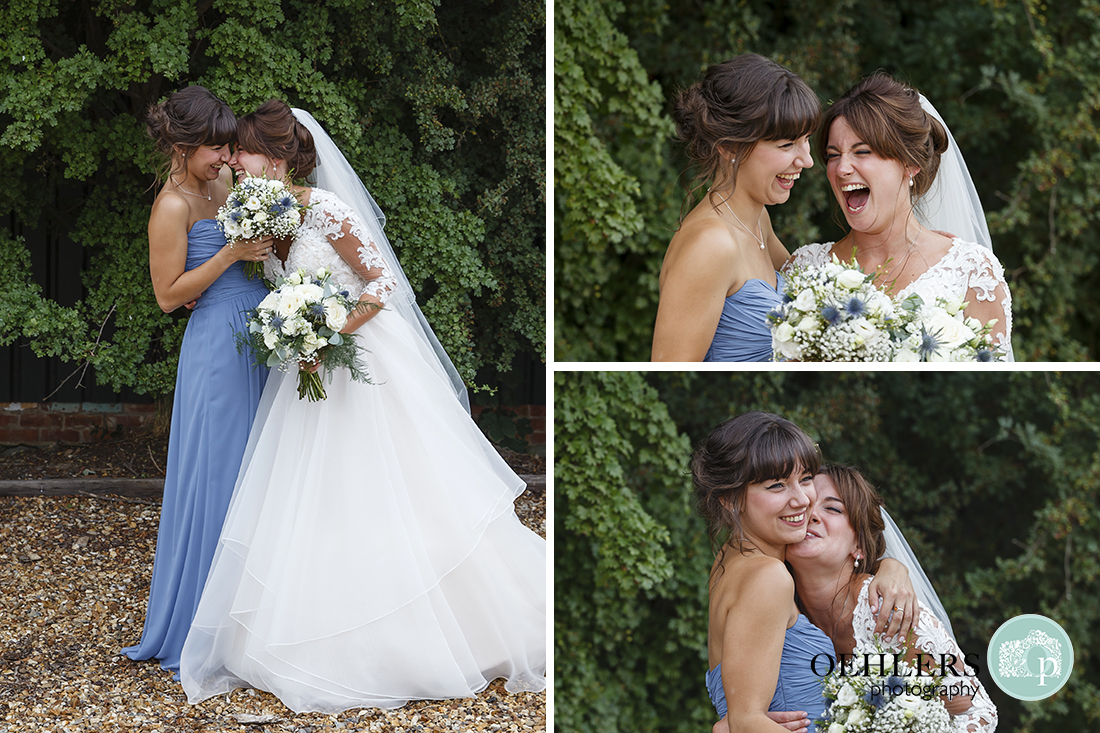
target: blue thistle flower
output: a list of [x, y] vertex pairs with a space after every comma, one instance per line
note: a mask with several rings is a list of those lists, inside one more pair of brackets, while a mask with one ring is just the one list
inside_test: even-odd
[[993, 361], [993, 355], [991, 351], [987, 349], [982, 348], [977, 351], [975, 356], [975, 360], [981, 362], [989, 362]]
[[233, 222], [237, 222], [244, 217], [243, 212], [238, 210], [230, 211], [229, 217]]
[[941, 344], [938, 338], [938, 332], [934, 333], [929, 333], [922, 328], [921, 341], [918, 350], [923, 361], [927, 361], [929, 357], [935, 353], [941, 348]]
[[769, 321], [778, 321], [782, 320], [783, 316], [783, 311], [779, 308], [773, 308], [768, 312], [766, 316]]
[[311, 316], [318, 319], [323, 319], [325, 315], [324, 307], [321, 303], [317, 303], [309, 306], [308, 311]]
[[782, 304], [788, 304], [794, 300], [789, 293], [785, 291], [782, 300]]
[[866, 310], [864, 302], [857, 297], [852, 297], [845, 306], [847, 313], [853, 317], [858, 317], [864, 314]]
[[270, 322], [271, 327], [277, 331], [281, 331], [282, 327], [284, 323], [284, 319], [278, 316], [273, 316]]
[[339, 292], [339, 295], [343, 297], [344, 298], [350, 298], [350, 294], [348, 290], [343, 290]]
[[841, 313], [834, 305], [827, 305], [821, 309], [821, 316], [830, 326], [834, 326], [841, 321]]

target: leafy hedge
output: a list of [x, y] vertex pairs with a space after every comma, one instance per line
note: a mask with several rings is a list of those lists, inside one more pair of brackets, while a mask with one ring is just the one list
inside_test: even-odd
[[[518, 352], [545, 358], [545, 236], [544, 231], [545, 7], [532, 0], [429, 2], [422, 0], [289, 0], [261, 3], [227, 0], [74, 3], [46, 0], [6, 4], [0, 15], [0, 164], [14, 179], [0, 190], [0, 212], [20, 228], [55, 227], [85, 248], [84, 298], [70, 306], [43, 297], [42, 273], [32, 273], [23, 239], [0, 230], [0, 255], [6, 271], [0, 294], [0, 346], [25, 338], [36, 353], [91, 364], [100, 383], [154, 393], [171, 391], [184, 320], [160, 313], [149, 284], [146, 225], [154, 191], [152, 145], [142, 132], [145, 109], [174, 89], [192, 83], [204, 84], [242, 114], [273, 96], [310, 110], [325, 125], [388, 215], [387, 231], [430, 322], [468, 382], [481, 367], [507, 372]], [[76, 193], [59, 201], [54, 193], [62, 185]]]

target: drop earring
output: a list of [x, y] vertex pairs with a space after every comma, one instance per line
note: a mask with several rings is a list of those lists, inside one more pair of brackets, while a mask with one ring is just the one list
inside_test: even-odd
[[909, 187], [913, 187], [914, 185], [914, 180], [912, 176], [910, 176], [909, 179]]

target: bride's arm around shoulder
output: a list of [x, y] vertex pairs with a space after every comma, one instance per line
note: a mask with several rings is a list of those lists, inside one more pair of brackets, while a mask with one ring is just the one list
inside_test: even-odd
[[733, 283], [732, 274], [736, 269], [734, 247], [727, 228], [717, 219], [693, 222], [686, 221], [674, 236], [664, 257], [659, 280], [660, 296], [654, 331], [651, 357], [653, 361], [702, 361], [714, 337], [727, 294]]
[[[966, 664], [964, 652], [933, 612], [921, 603], [918, 623], [903, 645], [910, 656], [919, 653], [933, 660], [934, 667], [947, 658], [953, 658], [955, 674], [944, 677], [942, 683], [947, 686], [956, 685], [965, 693], [945, 701], [945, 705], [960, 733], [994, 733], [998, 720], [997, 709], [980, 681], [974, 668]], [[867, 590], [871, 577], [864, 582], [853, 618], [853, 629], [857, 650], [871, 651], [875, 650], [875, 640], [882, 637], [875, 632], [875, 620], [866, 607]], [[900, 650], [902, 645], [882, 639], [887, 647]]]
[[378, 313], [397, 287], [397, 283], [370, 234], [357, 214], [334, 196], [326, 192], [313, 198], [313, 204], [319, 207], [325, 235], [335, 251], [367, 284], [359, 300], [370, 305], [352, 313], [341, 332], [353, 333]]
[[1011, 358], [1011, 331], [1012, 325], [1011, 294], [1006, 281], [1003, 267], [993, 252], [978, 245], [970, 245], [966, 260], [968, 264], [966, 300], [969, 304], [965, 310], [966, 315], [977, 319], [984, 325], [995, 318], [996, 322], [991, 332], [994, 345], [1004, 347]]

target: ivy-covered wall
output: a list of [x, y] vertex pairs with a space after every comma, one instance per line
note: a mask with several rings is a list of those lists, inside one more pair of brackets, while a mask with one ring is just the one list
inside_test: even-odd
[[[508, 373], [516, 360], [545, 360], [545, 5], [533, 0], [282, 0], [277, 2], [141, 0], [45, 1], [5, 3], [0, 16], [0, 165], [9, 179], [0, 189], [0, 347], [16, 343], [40, 357], [57, 357], [77, 368], [86, 363], [98, 384], [126, 393], [161, 394], [171, 390], [186, 314], [165, 315], [157, 308], [149, 281], [146, 224], [154, 195], [152, 146], [142, 126], [146, 109], [171, 91], [194, 82], [209, 87], [242, 115], [272, 96], [310, 110], [330, 132], [388, 216], [387, 232], [433, 327], [468, 383]], [[79, 244], [82, 292], [60, 294], [46, 280], [45, 265], [31, 267], [40, 232], [49, 228], [50, 236]], [[39, 393], [7, 399], [42, 400]]]

